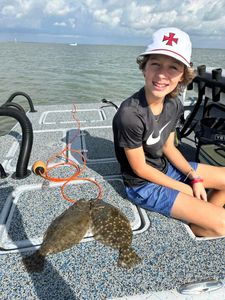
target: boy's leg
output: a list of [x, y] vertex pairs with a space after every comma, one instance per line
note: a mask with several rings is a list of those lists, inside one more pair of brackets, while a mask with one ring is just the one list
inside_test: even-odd
[[205, 188], [209, 188], [211, 189], [208, 194], [208, 202], [209, 202], [215, 205], [223, 207], [225, 203], [225, 167], [219, 167], [202, 164], [198, 164], [197, 172], [200, 176], [204, 178], [204, 183], [203, 183]]
[[205, 188], [213, 188], [217, 190], [225, 190], [225, 167], [220, 167], [203, 164], [199, 163], [196, 172], [204, 179], [204, 183]]
[[225, 190], [210, 190], [208, 193], [208, 201], [213, 204], [217, 206], [224, 207], [225, 203]]
[[221, 236], [225, 235], [225, 209], [224, 209], [213, 204], [196, 198], [180, 192], [176, 198], [171, 210], [171, 216], [177, 219], [183, 220], [189, 224], [194, 233], [198, 236]]

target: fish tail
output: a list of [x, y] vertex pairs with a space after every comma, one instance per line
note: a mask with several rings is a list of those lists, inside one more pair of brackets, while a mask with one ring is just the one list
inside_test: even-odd
[[135, 266], [140, 263], [142, 259], [141, 259], [131, 247], [127, 248], [121, 248], [119, 252], [119, 256], [118, 263], [119, 266], [127, 268], [131, 268]]
[[22, 260], [26, 268], [28, 273], [32, 273], [36, 272], [39, 273], [43, 271], [45, 262], [45, 257], [42, 255], [40, 255], [39, 251], [36, 251], [35, 253], [29, 256], [23, 257]]

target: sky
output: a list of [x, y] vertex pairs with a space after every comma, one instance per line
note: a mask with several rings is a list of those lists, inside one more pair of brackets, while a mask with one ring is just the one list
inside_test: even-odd
[[94, 44], [144, 45], [150, 44], [152, 33], [162, 27], [177, 27], [187, 32], [190, 36], [194, 48], [216, 48], [225, 49], [225, 0], [124, 0], [24, 0], [0, 0], [0, 41], [11, 41], [63, 43]]

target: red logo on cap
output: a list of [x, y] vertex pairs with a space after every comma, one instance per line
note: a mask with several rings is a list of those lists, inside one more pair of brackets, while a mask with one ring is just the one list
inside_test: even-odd
[[163, 40], [163, 41], [167, 41], [166, 45], [174, 46], [173, 45], [172, 43], [175, 42], [177, 45], [178, 39], [179, 38], [174, 38], [175, 34], [173, 33], [169, 33], [169, 37], [164, 35]]

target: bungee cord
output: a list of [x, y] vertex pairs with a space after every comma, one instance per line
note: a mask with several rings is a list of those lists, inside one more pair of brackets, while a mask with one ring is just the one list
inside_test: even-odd
[[[54, 182], [64, 182], [64, 184], [60, 187], [63, 198], [69, 202], [76, 203], [78, 199], [71, 198], [65, 194], [65, 190], [66, 186], [72, 183], [70, 182], [75, 180], [91, 182], [93, 184], [97, 186], [98, 190], [98, 194], [96, 198], [101, 200], [102, 196], [102, 188], [96, 180], [86, 177], [79, 177], [86, 167], [86, 160], [83, 154], [78, 150], [72, 149], [72, 144], [75, 139], [79, 135], [80, 129], [80, 121], [77, 115], [77, 111], [74, 103], [72, 112], [72, 116], [74, 120], [77, 124], [77, 131], [67, 145], [61, 152], [57, 154], [52, 156], [48, 159], [46, 164], [42, 161], [36, 161], [33, 166], [32, 169], [35, 174], [41, 176], [43, 179]], [[54, 177], [50, 175], [52, 171], [60, 167], [64, 167], [67, 166], [74, 168], [75, 170], [72, 176], [68, 177]], [[78, 164], [73, 160], [68, 157], [68, 153], [75, 153], [80, 156], [81, 160], [83, 163], [82, 165]], [[64, 161], [59, 163], [49, 166], [55, 159], [60, 159]]]

